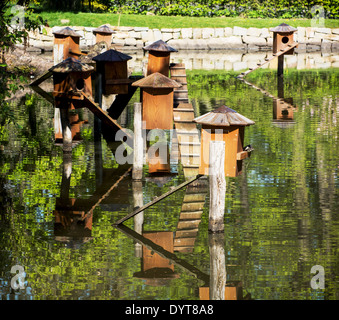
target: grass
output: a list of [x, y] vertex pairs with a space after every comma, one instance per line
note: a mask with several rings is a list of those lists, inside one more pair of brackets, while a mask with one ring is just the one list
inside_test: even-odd
[[[211, 28], [232, 27], [236, 26], [248, 28], [253, 27], [262, 28], [267, 27], [267, 28], [276, 26], [283, 22], [295, 27], [310, 27], [312, 19], [255, 19], [235, 17], [236, 18], [226, 17], [228, 18], [216, 17], [211, 18], [205, 17], [194, 17], [168, 16], [136, 15], [104, 13], [82, 13], [60, 12], [41, 12], [42, 19], [47, 19], [48, 23], [51, 27], [64, 25], [73, 26], [98, 27], [103, 24], [107, 23], [114, 26], [148, 27], [152, 29], [157, 28], [190, 28], [188, 27], [198, 28], [213, 27]], [[332, 20], [328, 19], [325, 22], [325, 27], [332, 28], [339, 28], [339, 19]], [[69, 20], [69, 22], [62, 24], [61, 19]]]

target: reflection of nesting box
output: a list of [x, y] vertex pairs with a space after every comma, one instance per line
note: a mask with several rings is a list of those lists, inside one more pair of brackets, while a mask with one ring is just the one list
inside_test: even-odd
[[[144, 279], [147, 279], [147, 284], [152, 284], [156, 285], [167, 279], [178, 278], [178, 274], [174, 272], [174, 265], [170, 263], [170, 261], [149, 249], [145, 246], [143, 246], [142, 268], [142, 272], [136, 272], [133, 276]], [[173, 253], [173, 232], [150, 232], [142, 234], [145, 238], [150, 240], [156, 244], [160, 246], [167, 251]]]
[[100, 54], [92, 59], [96, 62], [97, 66], [96, 68], [97, 72], [102, 74], [103, 78], [102, 82], [104, 94], [128, 94], [128, 84], [132, 81], [128, 77], [128, 70], [127, 61], [133, 58], [115, 50], [111, 49]]
[[73, 29], [67, 27], [59, 31], [54, 32], [54, 46], [53, 51], [54, 49], [55, 64], [70, 57], [74, 57], [76, 58], [81, 55], [79, 47], [80, 35], [76, 33]]
[[292, 106], [293, 100], [292, 98], [288, 99], [274, 99], [273, 102], [273, 118], [274, 120], [285, 121], [293, 121], [294, 117], [294, 107]]
[[201, 135], [201, 149], [199, 174], [208, 175], [209, 173], [209, 146], [211, 140], [218, 141], [225, 141], [225, 176], [236, 177], [242, 172], [242, 160], [248, 157], [249, 153], [243, 150], [243, 146], [245, 129], [244, 127], [254, 124], [254, 122], [241, 115], [232, 109], [225, 106], [220, 107], [220, 108], [194, 119], [193, 121], [202, 124]]
[[53, 72], [53, 76], [54, 90], [53, 94], [57, 100], [63, 99], [67, 99], [73, 102], [78, 100], [82, 100], [81, 92], [87, 95], [92, 96], [91, 72], [93, 71], [94, 67], [82, 63], [78, 60], [74, 58], [69, 58], [54, 66], [48, 70]]
[[[284, 23], [283, 23], [278, 26], [269, 30], [273, 32], [273, 53], [276, 53], [280, 51], [285, 49], [294, 42], [293, 37], [293, 33], [298, 30]], [[286, 53], [285, 54], [291, 55], [294, 53], [294, 49], [292, 49]]]
[[[239, 300], [243, 299], [243, 295], [242, 284], [241, 282], [238, 282], [234, 284], [227, 284], [225, 288], [225, 295], [224, 300]], [[209, 296], [210, 292], [209, 293], [210, 288], [208, 287], [199, 287], [199, 296], [200, 300], [210, 300]]]
[[170, 54], [172, 52], [176, 52], [178, 51], [167, 44], [167, 43], [162, 40], [159, 40], [143, 48], [145, 51], [149, 51], [147, 71], [147, 75], [157, 72], [161, 73], [167, 77], [169, 76]]
[[102, 41], [105, 41], [107, 44], [109, 49], [110, 45], [111, 47], [112, 39], [112, 35], [114, 31], [106, 25], [103, 25], [93, 30], [93, 33], [96, 37], [96, 43], [98, 43]]
[[132, 86], [142, 87], [142, 96], [143, 118], [146, 123], [146, 129], [173, 129], [173, 89], [181, 86], [182, 85], [157, 72], [148, 76], [133, 83]]
[[57, 198], [56, 205], [56, 210], [54, 211], [55, 219], [54, 230], [54, 234], [57, 240], [61, 240], [66, 237], [77, 238], [82, 238], [85, 240], [91, 237], [92, 223], [92, 215], [90, 214], [86, 215], [84, 211], [76, 211], [72, 209], [76, 199], [63, 199]]

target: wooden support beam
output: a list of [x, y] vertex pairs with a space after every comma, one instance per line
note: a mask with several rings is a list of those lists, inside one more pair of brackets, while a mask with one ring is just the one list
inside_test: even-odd
[[182, 188], [188, 185], [201, 177], [203, 175], [198, 175], [186, 181], [179, 185], [180, 186], [175, 187], [171, 190], [156, 198], [152, 201], [140, 208], [138, 208], [121, 219], [115, 222], [114, 225], [119, 225], [123, 223], [125, 221], [129, 219], [137, 214], [142, 211], [152, 206], [158, 202], [169, 196], [177, 191]]
[[144, 144], [142, 134], [142, 105], [140, 102], [136, 102], [135, 104], [134, 102], [134, 144], [133, 163], [133, 167], [132, 176], [133, 180], [141, 180], [143, 175], [143, 162], [144, 156], [143, 152], [144, 150]]
[[51, 77], [54, 74], [50, 71], [48, 71], [39, 78], [34, 81], [29, 85], [32, 86], [37, 86], [44, 81]]

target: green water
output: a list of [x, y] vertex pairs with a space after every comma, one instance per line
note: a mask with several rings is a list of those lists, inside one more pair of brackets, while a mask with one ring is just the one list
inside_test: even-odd
[[[127, 169], [116, 163], [110, 144], [104, 138], [99, 145], [93, 138], [93, 116], [82, 110], [81, 117], [88, 118], [89, 124], [82, 126], [82, 141], [73, 148], [70, 179], [63, 177], [64, 164], [62, 148], [54, 143], [53, 118], [53, 106], [32, 92], [13, 104], [12, 109], [15, 121], [2, 127], [0, 133], [0, 296], [2, 300], [17, 299], [109, 299], [113, 300], [172, 299], [199, 300], [199, 289], [210, 276], [210, 254], [208, 226], [209, 191], [207, 187], [205, 204], [192, 252], [174, 252], [177, 259], [172, 266], [176, 277], [156, 280], [139, 277], [143, 264], [140, 245], [130, 236], [113, 226], [114, 222], [133, 210], [136, 190], [142, 190], [144, 204], [185, 180], [181, 164], [171, 163], [172, 175], [160, 183], [150, 176], [146, 165], [141, 186], [133, 183], [130, 174], [123, 178], [110, 194], [105, 194]], [[251, 144], [255, 149], [250, 158], [244, 161], [243, 172], [239, 177], [226, 179], [225, 231], [221, 238], [224, 250], [228, 284], [237, 283], [242, 289], [242, 296], [253, 299], [339, 299], [339, 205], [339, 159], [339, 69], [320, 70], [286, 70], [283, 89], [284, 98], [293, 98], [293, 121], [282, 124], [274, 121], [273, 99], [235, 78], [233, 73], [200, 71], [188, 72], [189, 95], [197, 116], [225, 104], [256, 123], [246, 129], [245, 144]], [[172, 232], [175, 238], [186, 188], [184, 188], [143, 212], [143, 235], [152, 232]], [[70, 203], [68, 199], [74, 199], [85, 212], [92, 210], [83, 221], [74, 222], [65, 232], [55, 211]], [[258, 70], [247, 77], [248, 81], [275, 96], [282, 95], [277, 86], [277, 79], [274, 72]], [[314, 274], [310, 272], [313, 265], [323, 266], [325, 273], [325, 289], [311, 287], [310, 282]], [[11, 289], [11, 267], [21, 265], [25, 271], [23, 289]], [[133, 129], [133, 103], [138, 97], [137, 93], [121, 119], [125, 127]], [[124, 224], [133, 231], [137, 222], [132, 218]], [[70, 216], [64, 213], [64, 224]], [[86, 228], [86, 220], [93, 223]]]

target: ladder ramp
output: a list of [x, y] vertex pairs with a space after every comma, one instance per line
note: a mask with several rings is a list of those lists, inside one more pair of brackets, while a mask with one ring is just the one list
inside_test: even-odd
[[249, 74], [250, 73], [260, 68], [266, 64], [270, 62], [274, 59], [282, 55], [283, 55], [292, 49], [298, 46], [298, 43], [296, 42], [291, 43], [293, 44], [288, 45], [285, 49], [273, 54], [273, 56], [269, 58], [267, 58], [262, 62], [258, 63], [256, 67], [250, 68], [246, 72], [242, 72], [239, 76], [238, 74], [238, 78], [242, 78]]

